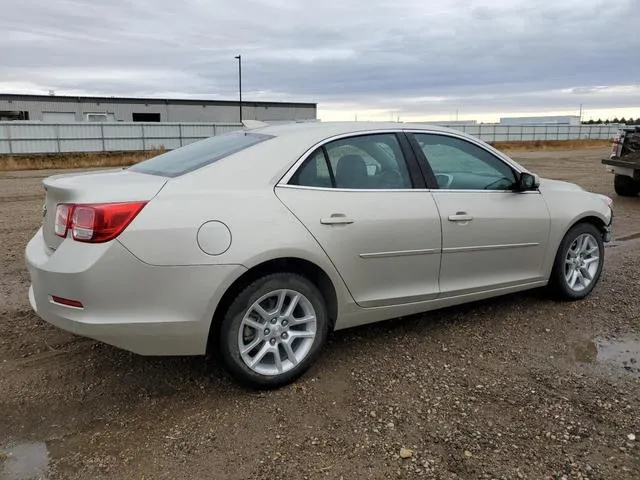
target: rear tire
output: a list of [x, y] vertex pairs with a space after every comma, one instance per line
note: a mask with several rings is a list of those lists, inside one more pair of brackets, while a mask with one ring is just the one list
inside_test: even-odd
[[636, 180], [626, 175], [615, 174], [614, 179], [614, 187], [615, 191], [619, 196], [623, 196], [632, 197], [637, 196], [640, 192], [640, 181]]
[[572, 301], [582, 299], [589, 295], [599, 281], [604, 263], [604, 245], [602, 233], [591, 223], [579, 223], [571, 228], [566, 234], [559, 247], [556, 255], [549, 283], [549, 287], [553, 295], [559, 300]]
[[219, 348], [221, 360], [227, 371], [240, 383], [251, 388], [262, 389], [276, 388], [291, 383], [308, 370], [319, 355], [326, 342], [329, 329], [328, 314], [324, 298], [318, 288], [304, 276], [291, 273], [276, 273], [259, 278], [247, 286], [231, 304], [222, 321], [219, 339]]

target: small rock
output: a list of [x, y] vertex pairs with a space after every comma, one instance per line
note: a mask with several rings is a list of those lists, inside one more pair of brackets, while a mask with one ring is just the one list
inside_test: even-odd
[[405, 459], [409, 458], [413, 456], [413, 451], [409, 449], [402, 447], [399, 452], [400, 458]]
[[549, 333], [550, 331], [550, 329], [548, 328], [544, 330], [546, 331], [545, 332]]
[[636, 435], [632, 433], [631, 433], [627, 435], [628, 440], [633, 441], [637, 440], [636, 439]]
[[387, 428], [392, 429], [395, 427], [394, 423], [392, 422], [388, 422], [386, 425]]
[[472, 453], [470, 451], [466, 450], [464, 452], [465, 457], [469, 458], [472, 457]]
[[374, 418], [376, 417], [376, 413], [375, 411], [371, 411], [370, 414], [370, 416]]

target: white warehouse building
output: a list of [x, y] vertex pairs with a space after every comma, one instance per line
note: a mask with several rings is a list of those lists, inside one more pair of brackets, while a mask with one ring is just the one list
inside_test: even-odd
[[522, 117], [501, 117], [499, 123], [502, 125], [580, 125], [580, 116], [544, 116]]
[[[220, 122], [236, 123], [240, 121], [239, 101], [217, 100], [172, 99], [74, 96], [6, 94], [0, 94], [0, 120], [26, 120], [56, 123], [91, 122], [199, 122], [207, 123]], [[315, 120], [317, 113], [317, 104], [313, 103], [242, 101], [242, 119], [272, 122]]]

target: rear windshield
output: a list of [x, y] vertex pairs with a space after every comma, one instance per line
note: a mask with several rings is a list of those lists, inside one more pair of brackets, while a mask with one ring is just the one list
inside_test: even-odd
[[175, 177], [192, 171], [215, 162], [223, 158], [274, 137], [273, 136], [251, 132], [238, 131], [224, 134], [201, 140], [143, 161], [131, 167], [130, 171], [171, 177]]

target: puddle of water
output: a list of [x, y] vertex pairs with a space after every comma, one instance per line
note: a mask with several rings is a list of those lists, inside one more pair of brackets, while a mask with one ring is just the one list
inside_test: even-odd
[[47, 471], [49, 460], [49, 453], [46, 444], [42, 442], [35, 442], [33, 443], [24, 443], [4, 448], [0, 450], [4, 461], [0, 463], [0, 478], [3, 480], [38, 480], [46, 478]]
[[640, 374], [640, 337], [634, 336], [624, 336], [615, 338], [605, 339], [585, 340], [574, 345], [573, 353], [576, 361], [583, 363], [605, 363], [612, 364], [629, 372]]

